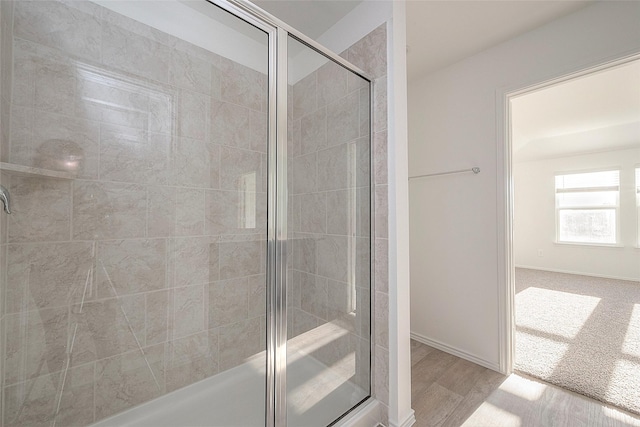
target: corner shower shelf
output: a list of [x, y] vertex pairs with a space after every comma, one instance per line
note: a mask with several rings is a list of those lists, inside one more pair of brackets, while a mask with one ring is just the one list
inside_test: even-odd
[[57, 179], [74, 179], [75, 175], [68, 172], [51, 170], [32, 167], [10, 163], [0, 162], [0, 172], [4, 172], [15, 175], [37, 177], [43, 177]]

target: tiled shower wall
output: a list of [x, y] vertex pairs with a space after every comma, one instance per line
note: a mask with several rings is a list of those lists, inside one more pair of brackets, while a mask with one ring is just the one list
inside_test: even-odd
[[[266, 128], [266, 79], [265, 75], [88, 2], [18, 1], [12, 18], [13, 79], [10, 91], [3, 86], [2, 106], [11, 102], [11, 129], [9, 141], [3, 134], [2, 161], [42, 169], [76, 168], [66, 180], [12, 174], [7, 186], [13, 197], [14, 209], [2, 234], [5, 315], [1, 318], [5, 337], [2, 385], [4, 426], [72, 425], [87, 424], [232, 367], [264, 349], [265, 338]], [[2, 19], [12, 20], [2, 1]], [[5, 59], [7, 35], [3, 33], [2, 55]]]
[[370, 308], [370, 153], [369, 86], [367, 82], [335, 63], [330, 61], [293, 85], [289, 99], [289, 210], [288, 223], [290, 251], [288, 287], [290, 291], [288, 318], [290, 338], [329, 322], [342, 329], [342, 333], [316, 351], [313, 356], [327, 366], [333, 366], [346, 359], [352, 360], [353, 381], [364, 390], [369, 390]]

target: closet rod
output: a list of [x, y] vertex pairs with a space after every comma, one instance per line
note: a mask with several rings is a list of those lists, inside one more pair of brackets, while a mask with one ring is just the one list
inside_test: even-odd
[[443, 175], [455, 174], [462, 173], [472, 172], [476, 174], [480, 173], [480, 168], [478, 167], [474, 167], [470, 169], [465, 169], [452, 171], [435, 173], [410, 177], [409, 178], [410, 180], [413, 179], [428, 177]]

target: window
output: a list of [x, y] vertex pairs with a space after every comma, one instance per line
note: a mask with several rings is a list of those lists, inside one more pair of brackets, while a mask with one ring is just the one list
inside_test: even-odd
[[637, 222], [637, 246], [640, 247], [640, 167], [635, 168], [635, 174], [636, 196], [636, 204], [637, 216], [636, 214]]
[[556, 197], [556, 233], [557, 241], [562, 243], [617, 244], [617, 229], [619, 201], [619, 170], [556, 175], [555, 179]]

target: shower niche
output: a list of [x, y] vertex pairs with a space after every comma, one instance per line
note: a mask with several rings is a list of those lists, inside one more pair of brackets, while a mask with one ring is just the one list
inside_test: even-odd
[[1, 426], [146, 426], [326, 426], [334, 423], [371, 396], [372, 219], [371, 82], [360, 70], [244, 2], [213, 1], [104, 2], [0, 1], [0, 183], [10, 196], [11, 213], [0, 212], [0, 334]]

